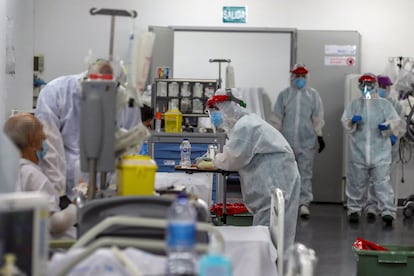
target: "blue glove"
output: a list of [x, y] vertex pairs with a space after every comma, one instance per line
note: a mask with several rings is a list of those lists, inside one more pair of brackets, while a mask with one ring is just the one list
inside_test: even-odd
[[379, 124], [378, 127], [380, 131], [383, 131], [389, 129], [390, 126], [387, 124]]
[[395, 135], [391, 135], [390, 138], [391, 144], [394, 145], [397, 141], [397, 137]]
[[352, 124], [354, 124], [358, 122], [362, 121], [362, 117], [359, 115], [354, 115], [352, 118]]

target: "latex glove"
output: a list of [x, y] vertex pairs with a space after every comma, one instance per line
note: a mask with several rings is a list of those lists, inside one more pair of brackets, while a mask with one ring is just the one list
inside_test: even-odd
[[391, 144], [394, 145], [397, 141], [397, 137], [395, 135], [391, 135], [390, 138]]
[[317, 137], [318, 139], [319, 146], [318, 153], [320, 153], [324, 150], [325, 146], [325, 143], [322, 136], [319, 136]]
[[352, 124], [358, 123], [358, 122], [362, 121], [362, 117], [359, 115], [354, 115], [352, 118]]
[[389, 129], [390, 126], [387, 124], [382, 124], [384, 123], [380, 124], [379, 123], [378, 127], [380, 131], [383, 131]]

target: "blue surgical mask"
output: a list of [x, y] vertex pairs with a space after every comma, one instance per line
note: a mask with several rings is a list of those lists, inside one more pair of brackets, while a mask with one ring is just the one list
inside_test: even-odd
[[37, 157], [39, 161], [44, 159], [44, 158], [46, 154], [48, 149], [48, 146], [45, 139], [44, 141], [43, 139], [42, 144], [42, 148], [41, 150], [37, 150], [36, 153]]
[[303, 89], [305, 87], [306, 83], [306, 79], [302, 77], [298, 77], [300, 78], [296, 78], [294, 81], [294, 84], [297, 89]]
[[222, 124], [222, 116], [221, 112], [217, 111], [212, 111], [214, 112], [210, 112], [210, 116], [212, 124], [217, 128]]
[[378, 95], [383, 98], [386, 98], [387, 96], [387, 92], [386, 90], [382, 88], [378, 88], [377, 92], [378, 90]]

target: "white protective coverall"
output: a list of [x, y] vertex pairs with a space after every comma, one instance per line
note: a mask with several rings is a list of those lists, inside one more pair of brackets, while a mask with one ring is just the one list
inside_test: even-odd
[[[391, 91], [387, 90], [384, 99], [388, 100], [393, 106], [395, 110], [401, 119], [400, 124], [395, 130], [398, 134], [398, 136], [395, 136], [397, 139], [393, 145], [391, 146], [392, 150], [391, 157], [391, 169], [390, 174], [395, 167], [395, 163], [398, 157], [399, 152], [399, 139], [406, 133], [406, 128], [405, 113], [401, 105], [398, 100], [391, 97], [389, 92]], [[375, 186], [370, 183], [367, 196], [367, 201], [365, 207], [366, 211], [373, 214], [378, 214], [379, 211], [377, 207], [377, 203], [378, 201], [375, 195]]]
[[[375, 92], [369, 100], [362, 97], [354, 100], [347, 105], [341, 119], [344, 129], [350, 134], [348, 153], [348, 180], [346, 188], [348, 215], [352, 213], [358, 213], [360, 216], [364, 203], [365, 195], [370, 180], [372, 182], [376, 197], [378, 201], [378, 209], [382, 216], [391, 215], [394, 219], [396, 216], [396, 207], [393, 202], [394, 197], [394, 193], [390, 183], [391, 149], [390, 135], [399, 136], [399, 129], [401, 124], [399, 116], [390, 102], [379, 97]], [[362, 117], [361, 121], [353, 124], [352, 119], [354, 115], [358, 115]], [[381, 131], [379, 128], [379, 124], [389, 125], [389, 129]]]
[[314, 89], [306, 86], [302, 89], [298, 89], [293, 85], [280, 92], [275, 103], [270, 121], [273, 126], [280, 131], [289, 143], [293, 150], [297, 161], [301, 177], [300, 205], [304, 205], [308, 206], [313, 199], [312, 186], [312, 181], [314, 160], [317, 149], [317, 137], [322, 135], [322, 129], [325, 123], [323, 105], [321, 98], [318, 92]]
[[[86, 72], [78, 75], [63, 76], [49, 82], [41, 91], [38, 98], [35, 116], [42, 122], [47, 139], [48, 149], [48, 153], [45, 158], [40, 162], [40, 166], [51, 182], [54, 186], [60, 196], [66, 194], [71, 200], [73, 196], [72, 189], [78, 184], [75, 176], [80, 174], [78, 166], [80, 157], [79, 137], [80, 139], [80, 110], [81, 88], [81, 82], [86, 76]], [[132, 108], [126, 107], [119, 112], [117, 119], [118, 127], [122, 127], [129, 129], [137, 125], [141, 121], [139, 108], [135, 107]], [[124, 90], [119, 89], [118, 92], [125, 93]]]
[[[271, 193], [274, 188], [280, 188], [283, 192], [285, 199], [285, 220], [284, 225], [285, 249], [294, 243], [300, 190], [300, 177], [293, 151], [282, 134], [255, 114], [248, 114], [246, 110], [234, 102], [228, 101], [215, 105], [222, 114], [222, 127], [228, 135], [228, 140], [223, 148], [223, 152], [216, 155], [214, 162], [215, 167], [230, 171], [239, 171], [242, 195], [247, 208], [253, 215], [253, 225], [269, 225], [270, 221]], [[215, 95], [224, 94], [224, 90], [218, 90]], [[232, 89], [234, 95], [235, 89]]]

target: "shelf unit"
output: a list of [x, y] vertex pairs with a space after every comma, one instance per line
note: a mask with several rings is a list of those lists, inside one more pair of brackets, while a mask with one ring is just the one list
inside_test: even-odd
[[152, 96], [152, 106], [156, 112], [157, 111], [164, 113], [170, 108], [174, 107], [179, 109], [184, 116], [206, 116], [205, 112], [205, 105], [208, 98], [213, 95], [217, 88], [218, 83], [216, 79], [176, 79], [155, 79]]

